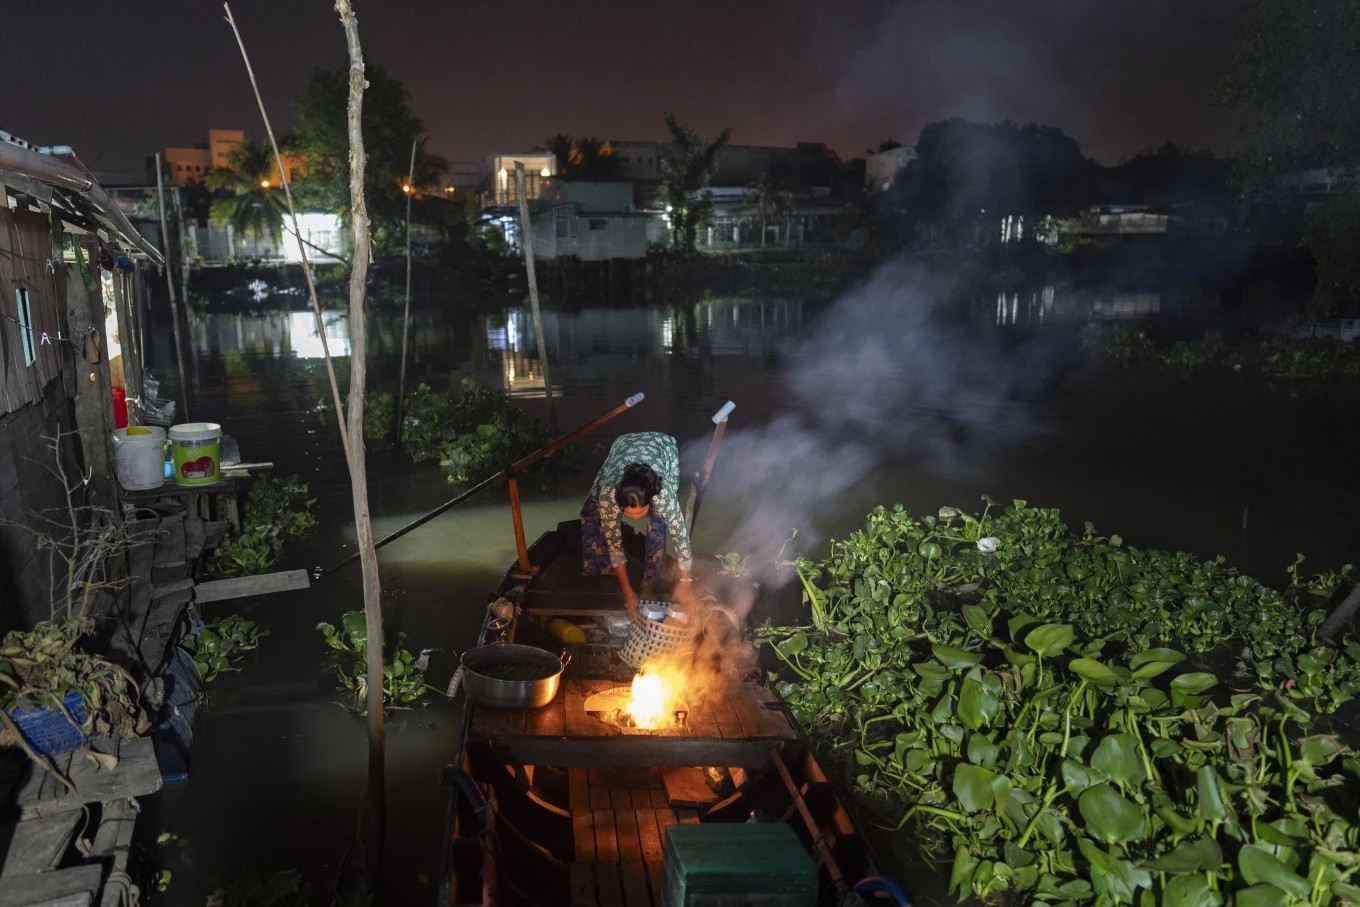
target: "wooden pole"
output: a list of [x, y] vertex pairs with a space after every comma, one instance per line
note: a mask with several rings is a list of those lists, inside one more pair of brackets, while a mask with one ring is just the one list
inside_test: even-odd
[[530, 563], [525, 536], [517, 478], [514, 473], [509, 473], [507, 479], [516, 543], [519, 570], [515, 578], [529, 579], [537, 572], [534, 566]]
[[[161, 235], [166, 248], [166, 280], [172, 314], [172, 330], [183, 404], [182, 417], [180, 421], [190, 421], [189, 388], [186, 379], [180, 325], [179, 302], [177, 297], [173, 272], [172, 257], [168, 254], [169, 242], [164, 194], [161, 152], [156, 152], [156, 169]], [[181, 270], [184, 270], [184, 257], [182, 222], [181, 218], [180, 243]]]
[[399, 388], [396, 404], [396, 439], [399, 444], [401, 439], [404, 409], [404, 391], [409, 340], [412, 264], [411, 239], [411, 200], [414, 193], [414, 165], [418, 140], [413, 138], [407, 181], [405, 185], [406, 199], [406, 267], [405, 300], [399, 380]]
[[702, 475], [691, 494], [685, 514], [685, 520], [692, 539], [694, 522], [697, 517], [699, 506], [709, 483], [720, 443], [726, 427], [729, 414], [736, 407], [732, 401], [728, 401], [711, 419], [716, 425]]
[[531, 308], [537, 343], [537, 348], [546, 391], [546, 401], [550, 430], [555, 432], [557, 428], [545, 337], [542, 326], [533, 247], [532, 225], [526, 190], [525, 168], [522, 161], [515, 161], [515, 176], [520, 213], [520, 226], [525, 259]]

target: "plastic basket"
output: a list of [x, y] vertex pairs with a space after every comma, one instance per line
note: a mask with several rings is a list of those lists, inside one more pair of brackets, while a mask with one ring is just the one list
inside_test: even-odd
[[639, 615], [630, 626], [629, 633], [620, 653], [622, 660], [638, 669], [650, 658], [672, 652], [689, 643], [695, 632], [691, 624], [671, 619], [663, 622], [650, 619]]
[[87, 717], [85, 698], [80, 692], [69, 692], [64, 698], [64, 705], [74, 719], [75, 725], [59, 710], [44, 706], [27, 709], [16, 706], [6, 710], [29, 746], [37, 752], [46, 755], [59, 755], [79, 748], [87, 738], [82, 729]]

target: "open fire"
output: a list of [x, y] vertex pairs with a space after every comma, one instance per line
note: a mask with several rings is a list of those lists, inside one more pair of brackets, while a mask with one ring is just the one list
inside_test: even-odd
[[679, 670], [647, 664], [633, 679], [630, 687], [619, 687], [593, 695], [585, 702], [585, 711], [603, 720], [629, 730], [656, 730], [685, 727], [689, 708], [682, 699], [683, 675]]

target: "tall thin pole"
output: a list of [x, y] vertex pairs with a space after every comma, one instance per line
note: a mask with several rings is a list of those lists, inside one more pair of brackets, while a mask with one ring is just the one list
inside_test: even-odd
[[[179, 307], [173, 272], [172, 257], [166, 253], [166, 279], [172, 314], [174, 344], [181, 389], [183, 396], [183, 421], [190, 421], [189, 388], [186, 379], [182, 346]], [[169, 241], [163, 185], [163, 168], [161, 152], [157, 151], [156, 156], [156, 169], [161, 236], [168, 253]], [[181, 270], [184, 266], [184, 257], [182, 253], [182, 234], [181, 236]]]
[[557, 431], [545, 336], [542, 326], [533, 249], [532, 227], [526, 190], [525, 168], [522, 161], [515, 161], [515, 175], [520, 214], [520, 221], [531, 307], [539, 357], [545, 386], [547, 410], [550, 428], [553, 432]]
[[405, 185], [406, 199], [406, 268], [405, 305], [403, 323], [399, 386], [396, 404], [396, 439], [400, 444], [404, 410], [404, 393], [408, 347], [409, 342], [408, 338], [410, 319], [412, 261], [411, 240], [411, 200], [414, 193], [414, 164], [419, 137], [413, 139], [407, 180]]

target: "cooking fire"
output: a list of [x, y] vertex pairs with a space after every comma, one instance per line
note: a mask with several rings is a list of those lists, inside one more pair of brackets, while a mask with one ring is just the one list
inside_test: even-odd
[[680, 697], [681, 686], [679, 673], [663, 670], [650, 670], [644, 666], [644, 670], [635, 676], [630, 687], [618, 687], [595, 694], [586, 700], [584, 708], [587, 713], [624, 729], [651, 730], [682, 728], [686, 726], [689, 708]]

